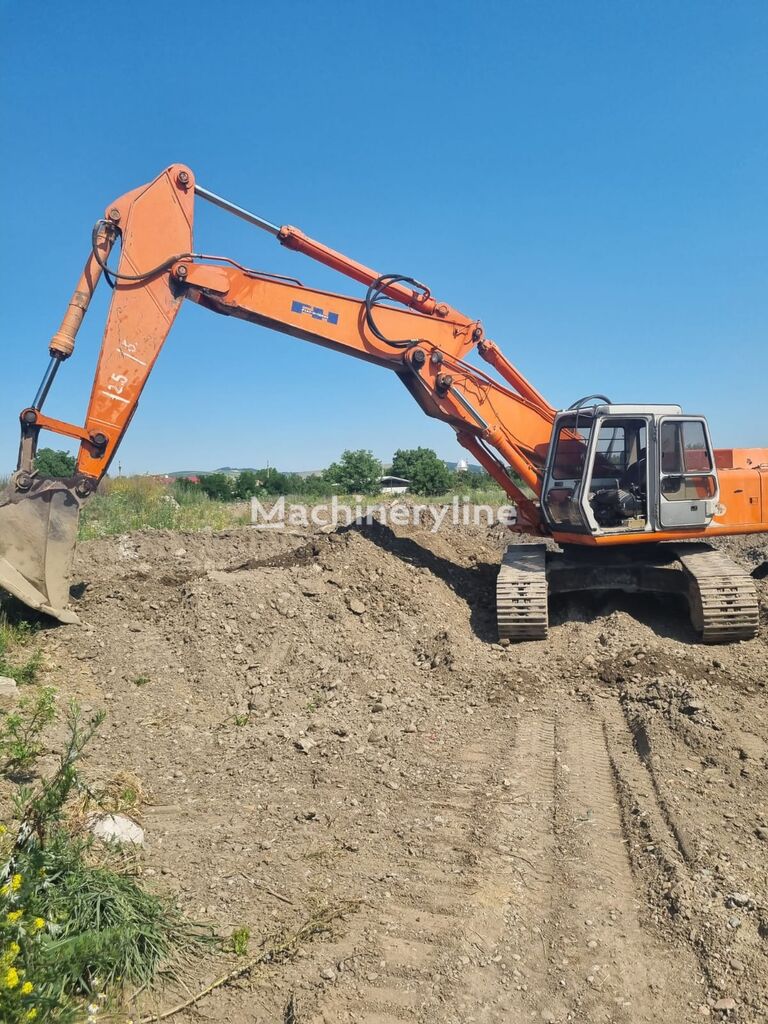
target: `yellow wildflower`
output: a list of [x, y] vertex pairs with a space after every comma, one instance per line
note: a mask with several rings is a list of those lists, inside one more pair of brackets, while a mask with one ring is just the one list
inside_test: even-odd
[[12, 876], [11, 883], [11, 887], [13, 891], [17, 891], [21, 886], [23, 879], [22, 875], [17, 873]]
[[15, 967], [10, 967], [7, 971], [4, 980], [4, 986], [9, 989], [15, 988], [19, 983], [19, 974]]
[[46, 921], [41, 917], [36, 917], [31, 924], [31, 928], [32, 932], [41, 930], [45, 927]]
[[25, 1016], [25, 1020], [29, 1021], [33, 1021], [37, 1018], [38, 1014], [38, 1010], [36, 1008], [32, 1008], [27, 1012]]
[[6, 916], [7, 921], [10, 923], [16, 923], [23, 914], [23, 910], [19, 909], [8, 913]]
[[29, 981], [25, 981], [20, 990], [22, 995], [29, 995], [33, 990], [33, 984]]
[[2, 835], [6, 833], [7, 832], [7, 828], [4, 824], [0, 823], [0, 835]]
[[[0, 958], [0, 976], [6, 968], [11, 966], [16, 959], [20, 951], [19, 945], [15, 942], [10, 942], [4, 949]], [[0, 982], [0, 988], [2, 988], [2, 982]]]

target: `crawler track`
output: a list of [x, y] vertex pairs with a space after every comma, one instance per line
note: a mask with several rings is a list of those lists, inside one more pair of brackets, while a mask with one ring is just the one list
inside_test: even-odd
[[691, 545], [678, 548], [681, 564], [689, 582], [689, 600], [692, 623], [705, 643], [716, 644], [753, 639], [757, 635], [759, 624], [759, 606], [754, 581], [742, 568], [721, 552], [702, 545]]
[[538, 544], [508, 545], [499, 571], [496, 590], [499, 639], [518, 640], [542, 640], [548, 637], [548, 586], [546, 572], [546, 546]]

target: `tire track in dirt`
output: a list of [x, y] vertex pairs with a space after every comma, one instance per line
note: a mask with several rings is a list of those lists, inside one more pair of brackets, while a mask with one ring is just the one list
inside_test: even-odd
[[[655, 1022], [661, 1019], [694, 1020], [701, 998], [696, 960], [689, 949], [670, 949], [652, 923], [654, 911], [642, 912], [643, 896], [635, 885], [602, 715], [575, 702], [560, 707], [551, 704], [522, 715], [513, 744], [500, 726], [474, 738], [455, 758], [461, 781], [436, 795], [429, 787], [422, 795], [425, 805], [440, 809], [437, 826], [425, 840], [418, 863], [393, 865], [394, 882], [365, 955], [366, 964], [325, 992], [316, 1023], [394, 1024], [403, 1021], [493, 1024], [509, 1021]], [[647, 785], [645, 797], [654, 800], [653, 786]], [[352, 942], [359, 956], [359, 936]]]
[[[423, 787], [418, 808], [409, 810], [421, 824], [419, 856], [388, 865], [391, 882], [384, 907], [375, 908], [376, 926], [367, 936], [368, 946], [354, 973], [326, 992], [314, 1020], [339, 1024], [393, 1024], [404, 1021], [468, 1021], [479, 1003], [489, 1004], [503, 992], [491, 956], [505, 930], [503, 908], [511, 893], [505, 872], [498, 869], [504, 855], [493, 849], [499, 800], [506, 789], [496, 770], [509, 740], [473, 725], [467, 744], [459, 750], [443, 776]], [[359, 936], [348, 936], [349, 947], [335, 949], [337, 959], [360, 956]], [[477, 990], [474, 977], [480, 963], [495, 969], [483, 972], [482, 991]], [[487, 874], [488, 859], [498, 861], [497, 870]], [[447, 779], [449, 770], [456, 780]]]
[[[590, 1022], [679, 1020], [694, 1019], [701, 993], [697, 991], [698, 966], [690, 950], [674, 950], [645, 923], [653, 915], [641, 912], [644, 898], [633, 877], [622, 816], [605, 734], [603, 715], [573, 704], [559, 717], [557, 735], [559, 772], [556, 822], [561, 858], [558, 885], [562, 894], [557, 936], [553, 936], [553, 949], [557, 951], [562, 969], [562, 991], [568, 994], [572, 1008]], [[649, 787], [647, 797], [652, 801], [654, 791]]]

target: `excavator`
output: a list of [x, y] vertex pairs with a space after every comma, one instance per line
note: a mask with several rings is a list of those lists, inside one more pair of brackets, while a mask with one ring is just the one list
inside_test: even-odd
[[[66, 623], [80, 621], [70, 602], [71, 577], [80, 510], [99, 487], [134, 416], [142, 392], [184, 300], [393, 370], [426, 415], [446, 422], [460, 443], [505, 491], [518, 510], [511, 530], [526, 537], [508, 546], [499, 571], [496, 593], [499, 637], [510, 641], [546, 639], [548, 628], [548, 595], [594, 589], [678, 594], [687, 599], [693, 626], [707, 644], [755, 638], [760, 622], [754, 580], [710, 540], [731, 535], [768, 532], [768, 448], [714, 449], [705, 416], [688, 414], [674, 404], [618, 404], [601, 394], [585, 396], [564, 410], [555, 409], [486, 336], [482, 323], [435, 297], [426, 284], [404, 274], [380, 274], [288, 225], [276, 225], [202, 187], [188, 167], [176, 164], [111, 203], [92, 229], [91, 250], [60, 325], [49, 344], [50, 360], [32, 404], [22, 410], [18, 466], [0, 500], [0, 587], [33, 609]], [[192, 235], [195, 198], [208, 202], [270, 234], [284, 247], [301, 253], [366, 287], [364, 299], [309, 288], [296, 279], [245, 267], [230, 258], [194, 252]], [[56, 420], [42, 411], [59, 369], [73, 354], [77, 334], [101, 278], [113, 290], [84, 426]], [[69, 479], [48, 478], [35, 471], [35, 455], [41, 430], [79, 443], [75, 474]], [[475, 353], [490, 366], [490, 373], [468, 359]], [[226, 405], [219, 429], [226, 434]]]

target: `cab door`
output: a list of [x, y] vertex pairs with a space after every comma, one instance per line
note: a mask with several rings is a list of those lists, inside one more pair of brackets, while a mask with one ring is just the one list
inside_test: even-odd
[[590, 532], [582, 507], [583, 480], [589, 448], [593, 419], [592, 410], [587, 412], [560, 414], [554, 421], [553, 436], [542, 493], [542, 508], [549, 523], [555, 528], [563, 532], [580, 533]]
[[699, 417], [672, 416], [660, 418], [657, 437], [659, 480], [659, 523], [662, 528], [706, 527], [712, 520], [719, 495], [719, 489], [711, 443], [705, 418]]

